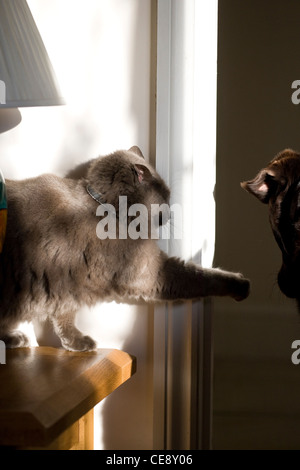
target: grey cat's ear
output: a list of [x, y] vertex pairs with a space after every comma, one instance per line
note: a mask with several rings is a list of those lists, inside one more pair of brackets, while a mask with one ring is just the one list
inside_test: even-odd
[[152, 179], [152, 175], [150, 171], [146, 166], [138, 164], [135, 164], [134, 167], [138, 182], [141, 183], [147, 183], [151, 181]]
[[134, 153], [140, 157], [144, 159], [145, 159], [145, 158], [142, 152], [138, 146], [134, 146], [132, 147], [128, 150]]
[[278, 188], [278, 182], [275, 178], [273, 174], [269, 173], [266, 169], [260, 171], [254, 179], [247, 182], [242, 182], [241, 187], [246, 190], [251, 194], [258, 198], [262, 203], [268, 203], [269, 199], [275, 194]]

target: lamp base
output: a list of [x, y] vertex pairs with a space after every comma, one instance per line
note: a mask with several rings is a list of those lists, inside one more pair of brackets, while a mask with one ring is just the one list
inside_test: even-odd
[[21, 114], [18, 108], [2, 108], [4, 109], [0, 109], [0, 133], [6, 132], [7, 131], [15, 127], [21, 122], [22, 118]]

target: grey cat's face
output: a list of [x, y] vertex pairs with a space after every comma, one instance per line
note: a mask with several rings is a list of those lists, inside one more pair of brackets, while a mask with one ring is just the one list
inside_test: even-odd
[[[91, 164], [87, 173], [87, 181], [95, 191], [101, 194], [105, 202], [114, 206], [117, 212], [119, 208], [119, 200], [120, 196], [126, 196], [128, 207], [134, 204], [141, 204], [145, 206], [149, 213], [155, 211], [158, 206], [165, 205], [169, 205], [170, 195], [170, 191], [166, 184], [156, 171], [144, 159], [140, 151], [135, 147], [127, 151], [118, 151], [110, 155], [96, 159]], [[165, 206], [165, 215], [160, 214], [159, 219], [160, 223], [165, 222], [168, 217], [168, 210]]]

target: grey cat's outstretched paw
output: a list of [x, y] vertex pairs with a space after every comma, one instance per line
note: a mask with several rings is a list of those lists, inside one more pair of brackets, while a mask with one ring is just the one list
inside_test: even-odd
[[30, 345], [30, 341], [28, 337], [22, 332], [18, 330], [14, 330], [2, 335], [1, 336], [0, 340], [4, 341], [6, 347], [9, 348], [29, 347]]
[[75, 336], [77, 337], [70, 339], [72, 340], [66, 339], [62, 340], [62, 344], [64, 348], [70, 351], [91, 351], [96, 349], [97, 345], [95, 341], [89, 336]]
[[236, 275], [235, 280], [232, 292], [232, 297], [237, 301], [241, 301], [245, 299], [249, 296], [250, 292], [250, 281], [243, 276], [243, 275], [239, 273], [237, 274]]

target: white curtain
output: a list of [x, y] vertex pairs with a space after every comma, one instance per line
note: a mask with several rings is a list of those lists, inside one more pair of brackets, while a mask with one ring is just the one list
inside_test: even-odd
[[[161, 247], [171, 255], [179, 256], [186, 260], [192, 260], [207, 267], [211, 266], [214, 252], [215, 232], [215, 207], [213, 195], [215, 179], [217, 50], [217, 0], [158, 0], [157, 61], [157, 114], [156, 165], [159, 172], [169, 184], [172, 190], [172, 203], [179, 203], [182, 208], [182, 237], [178, 240], [163, 240]], [[209, 302], [199, 302], [177, 305], [169, 304], [155, 309], [154, 318], [154, 374], [155, 398], [154, 429], [156, 433], [154, 440], [160, 446], [185, 449], [209, 447], [211, 375], [211, 323]]]

